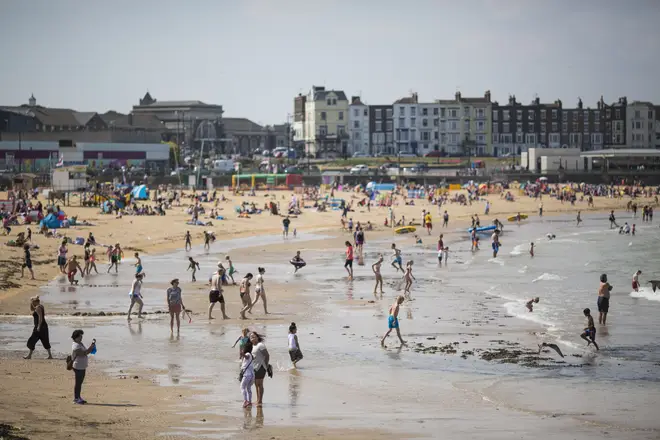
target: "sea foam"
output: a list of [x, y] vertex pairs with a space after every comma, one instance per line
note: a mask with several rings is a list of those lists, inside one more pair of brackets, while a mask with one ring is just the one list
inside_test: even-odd
[[643, 298], [652, 301], [660, 301], [660, 292], [653, 292], [651, 288], [647, 288], [645, 287], [643, 288], [639, 288], [641, 289], [637, 292], [634, 291], [630, 293], [630, 296], [634, 298]]
[[558, 275], [547, 273], [543, 273], [543, 274], [532, 281], [532, 282], [545, 281], [560, 281], [565, 278]]

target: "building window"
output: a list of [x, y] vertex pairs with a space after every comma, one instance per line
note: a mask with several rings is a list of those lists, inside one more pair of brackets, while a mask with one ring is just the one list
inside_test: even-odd
[[450, 134], [450, 143], [453, 144], [457, 144], [458, 140], [458, 134], [454, 133]]
[[568, 120], [568, 111], [563, 111], [562, 114], [562, 120], [563, 122], [567, 122]]
[[382, 121], [376, 121], [375, 124], [375, 131], [378, 132], [382, 132]]
[[405, 118], [401, 117], [399, 118], [399, 122], [398, 124], [400, 128], [405, 128]]
[[615, 112], [615, 119], [619, 120], [620, 118], [621, 120], [621, 113], [620, 109], [616, 109]]
[[355, 117], [359, 117], [359, 111], [356, 107], [356, 110], [355, 108], [353, 112], [354, 116]]
[[434, 123], [433, 121], [434, 127], [438, 127], [439, 125], [439, 120], [438, 118], [434, 118]]
[[484, 118], [485, 112], [483, 108], [479, 108], [477, 109], [476, 110], [476, 117], [479, 118]]
[[532, 133], [528, 133], [527, 135], [526, 133], [526, 144], [531, 145], [537, 144], [536, 143], [536, 135]]
[[361, 134], [361, 132], [354, 132], [353, 134], [354, 140], [360, 140]]
[[401, 106], [400, 108], [399, 106], [399, 115], [401, 116], [405, 116], [405, 107]]
[[411, 116], [414, 116], [412, 117], [416, 116], [416, 107], [412, 107], [410, 108], [411, 114]]
[[428, 132], [422, 132], [422, 141], [430, 141], [430, 133]]
[[326, 112], [321, 112], [321, 120], [326, 120], [326, 118], [327, 120], [326, 115], [327, 117]]
[[558, 124], [557, 122], [553, 122], [552, 125], [552, 132], [557, 132], [558, 130]]
[[368, 109], [365, 108], [363, 112], [363, 116], [367, 117], [368, 115]]
[[585, 122], [583, 125], [583, 131], [585, 134], [589, 133], [589, 126], [588, 122]]
[[552, 119], [555, 120], [557, 119], [558, 115], [558, 110], [556, 109], [552, 109]]
[[476, 140], [478, 144], [485, 144], [486, 142], [486, 136], [482, 134], [476, 136]]
[[503, 113], [503, 120], [508, 121], [510, 117], [509, 110], [504, 110]]
[[573, 121], [577, 121], [578, 119], [578, 113], [577, 111], [573, 111], [572, 114], [573, 117]]
[[393, 121], [391, 120], [387, 120], [386, 123], [386, 131], [391, 132], [393, 129]]
[[572, 125], [572, 130], [570, 131], [577, 132], [579, 131], [579, 126], [577, 121], [574, 121]]
[[522, 122], [517, 122], [516, 127], [516, 131], [520, 133], [524, 132], [523, 131], [523, 126]]
[[353, 127], [357, 129], [360, 128], [360, 124], [359, 121], [355, 120], [357, 121], [353, 121]]
[[509, 123], [508, 122], [504, 122], [506, 123], [503, 123], [503, 132], [505, 133], [509, 133], [510, 131]]
[[499, 141], [499, 134], [497, 133], [493, 133], [492, 136], [492, 142], [494, 143], [498, 143]]
[[499, 132], [499, 123], [494, 123], [492, 127], [492, 131], [496, 133]]
[[523, 111], [521, 110], [517, 110], [516, 115], [517, 120], [519, 121], [523, 119]]
[[469, 132], [470, 130], [470, 122], [469, 120], [465, 120], [464, 123], [464, 130], [465, 132]]
[[334, 97], [332, 100], [332, 104], [335, 105], [336, 105], [337, 101]]
[[470, 108], [466, 106], [465, 108], [464, 106], [464, 117], [469, 117], [470, 115]]
[[327, 105], [331, 105], [332, 103], [331, 99], [328, 98], [327, 101]]
[[452, 131], [456, 131], [458, 129], [457, 127], [457, 123], [456, 121], [452, 121], [451, 124], [450, 128]]
[[485, 121], [477, 121], [477, 129], [478, 131], [482, 131], [485, 130]]
[[543, 120], [546, 120], [547, 116], [547, 113], [545, 109], [543, 109], [541, 110], [541, 114], [540, 118]]
[[411, 124], [411, 127], [416, 127], [416, 118], [412, 117], [410, 120]]
[[456, 118], [457, 116], [458, 111], [455, 109], [451, 109], [450, 112], [450, 117], [452, 118]]
[[594, 131], [600, 131], [600, 123], [597, 119], [594, 123]]
[[389, 130], [386, 134], [386, 142], [391, 143], [393, 139], [393, 133], [390, 131]]
[[560, 142], [560, 135], [557, 133], [551, 133], [550, 136], [550, 143], [553, 144], [559, 144]]
[[426, 108], [422, 108], [422, 115], [424, 116], [428, 116], [428, 109]]
[[497, 121], [498, 120], [498, 116], [499, 110], [496, 110], [492, 111], [492, 117], [493, 121]]
[[391, 119], [393, 116], [393, 109], [389, 108], [387, 109], [386, 110], [386, 118]]
[[375, 119], [382, 119], [382, 109], [376, 109], [375, 112]]
[[634, 114], [634, 118], [638, 119], [641, 118], [641, 111], [639, 110], [635, 110]]
[[546, 131], [546, 122], [542, 122], [541, 125], [541, 133], [545, 133]]
[[607, 108], [609, 109], [606, 109], [606, 118], [609, 119], [611, 118], [611, 109]]
[[338, 119], [341, 120], [345, 119], [344, 118], [344, 112], [342, 111], [340, 111], [338, 115]]
[[562, 125], [562, 132], [566, 133], [567, 131], [568, 133], [568, 124], [565, 122], [563, 122]]
[[445, 108], [441, 108], [440, 111], [440, 116], [441, 118], [445, 118], [446, 116], [446, 110]]
[[516, 143], [518, 144], [522, 144], [523, 142], [523, 133], [519, 132], [517, 132], [516, 135]]
[[323, 136], [327, 135], [327, 126], [323, 125], [319, 127], [319, 133], [322, 137]]
[[573, 145], [578, 145], [580, 142], [580, 134], [578, 133], [571, 133], [570, 136], [570, 144]]
[[[422, 125], [423, 127], [427, 127], [428, 125], [428, 121], [425, 117], [422, 121]], [[425, 108], [424, 110], [426, 110]]]
[[528, 120], [533, 121], [534, 119], [534, 111], [532, 110], [528, 110]]
[[439, 134], [436, 130], [436, 132], [434, 132], [434, 139], [437, 140], [439, 139]]
[[436, 107], [434, 107], [433, 110], [433, 114], [434, 116], [438, 116], [439, 112], [439, 109]]
[[441, 133], [441, 144], [446, 144], [447, 140], [447, 138], [446, 133]]

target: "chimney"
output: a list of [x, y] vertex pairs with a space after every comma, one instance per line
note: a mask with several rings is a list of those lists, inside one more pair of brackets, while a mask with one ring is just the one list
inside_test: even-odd
[[583, 102], [581, 98], [579, 98], [578, 103], [578, 108], [581, 109], [583, 108]]
[[359, 100], [360, 102], [360, 97], [358, 96], [352, 96], [351, 99], [351, 104], [356, 104]]
[[485, 101], [491, 102], [491, 94], [490, 90], [487, 90], [484, 95], [484, 98], [487, 100]]
[[562, 105], [562, 101], [559, 99], [556, 101], [559, 107], [559, 108], [563, 108]]
[[458, 90], [455, 94], [455, 99], [456, 101], [460, 101], [461, 99], [461, 92], [459, 91]]
[[415, 91], [415, 93], [412, 93], [412, 98], [414, 104], [418, 103], [418, 95]]
[[30, 98], [29, 99], [29, 106], [31, 107], [35, 107], [36, 105], [36, 99], [33, 94], [32, 94]]
[[534, 102], [536, 105], [540, 105], [540, 98], [538, 97], [536, 97], [534, 101]]
[[515, 105], [515, 97], [513, 95], [509, 95], [508, 104], [508, 105], [513, 106], [511, 105]]
[[131, 113], [130, 112], [127, 116], [128, 121], [128, 125], [131, 126], [133, 125], [133, 114]]

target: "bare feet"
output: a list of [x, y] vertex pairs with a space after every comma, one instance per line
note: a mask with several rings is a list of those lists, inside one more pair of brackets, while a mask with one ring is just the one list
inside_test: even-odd
[[230, 317], [226, 315], [223, 315], [223, 320], [226, 319], [230, 319]]

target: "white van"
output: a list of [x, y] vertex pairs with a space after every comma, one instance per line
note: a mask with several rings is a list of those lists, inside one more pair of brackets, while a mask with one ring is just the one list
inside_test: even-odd
[[233, 159], [229, 159], [227, 160], [214, 160], [213, 163], [213, 170], [216, 171], [224, 173], [230, 173], [234, 171], [235, 169], [235, 163]]

